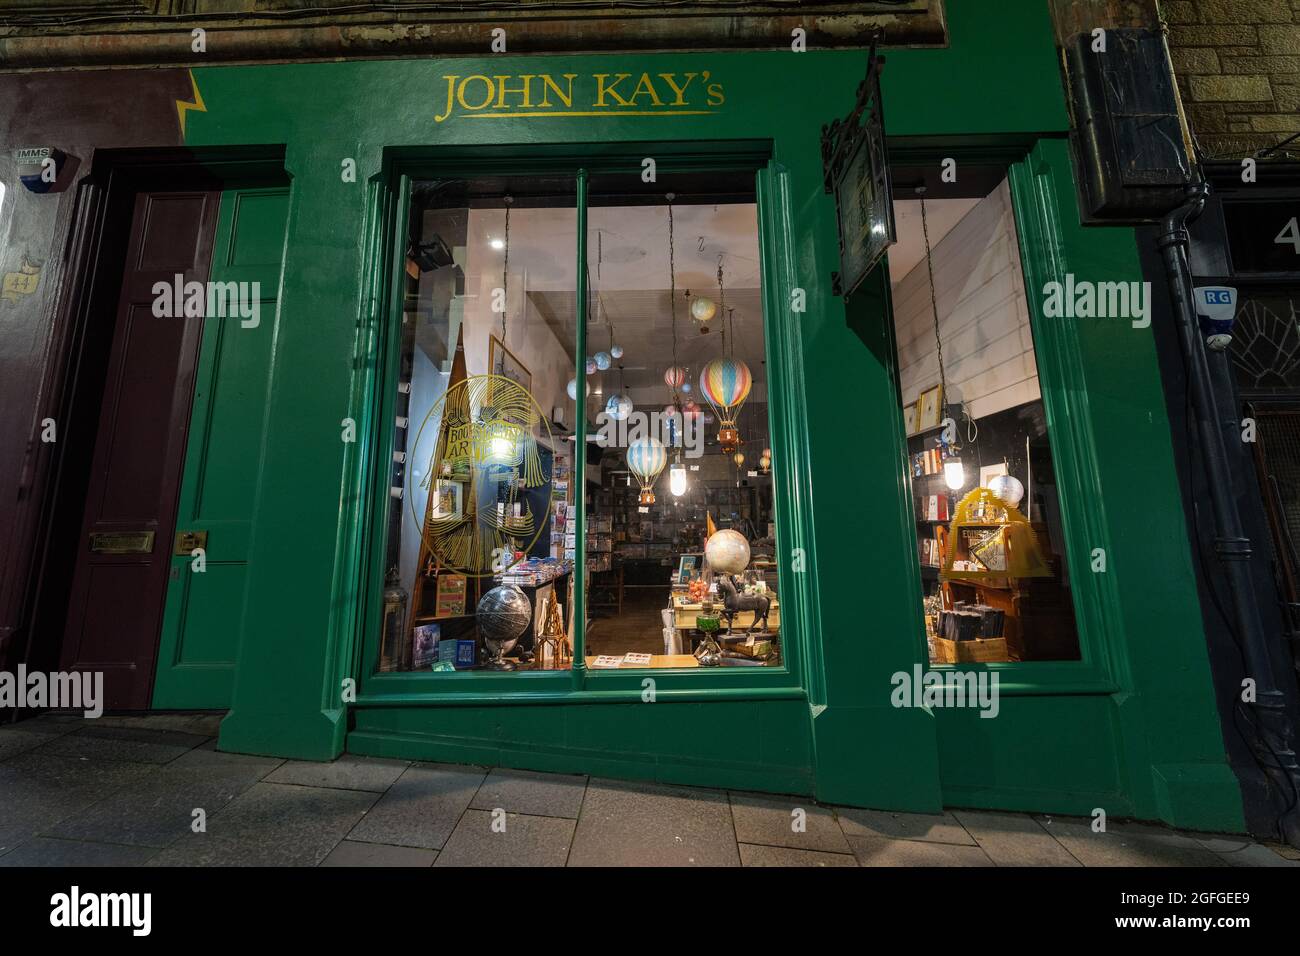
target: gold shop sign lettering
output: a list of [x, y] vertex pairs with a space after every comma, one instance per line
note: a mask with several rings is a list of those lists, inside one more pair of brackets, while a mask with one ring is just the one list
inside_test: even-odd
[[449, 427], [447, 435], [447, 447], [444, 460], [455, 465], [462, 462], [469, 462], [475, 465], [517, 463], [525, 434], [517, 425], [499, 419], [485, 422], [473, 422]]
[[529, 118], [637, 116], [699, 116], [716, 114], [726, 101], [723, 83], [713, 80], [709, 70], [699, 72], [558, 74], [444, 75], [445, 91], [440, 112], [434, 116], [438, 124], [454, 117], [481, 118], [505, 117]]

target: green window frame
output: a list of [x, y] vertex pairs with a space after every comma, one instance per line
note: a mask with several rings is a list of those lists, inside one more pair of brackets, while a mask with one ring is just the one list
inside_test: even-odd
[[[395, 706], [499, 703], [618, 702], [641, 700], [647, 677], [654, 677], [655, 700], [806, 699], [822, 685], [816, 604], [816, 576], [809, 504], [811, 499], [798, 335], [790, 322], [777, 319], [786, 313], [794, 280], [793, 241], [788, 184], [767, 140], [721, 142], [584, 144], [582, 148], [537, 146], [492, 149], [452, 147], [386, 149], [382, 173], [369, 184], [369, 320], [361, 330], [358, 354], [366, 356], [367, 369], [352, 407], [365, 409], [356, 431], [361, 472], [356, 577], [360, 583], [355, 624], [358, 634], [350, 672], [358, 677], [357, 706]], [[377, 672], [386, 540], [384, 516], [389, 494], [385, 466], [392, 458], [398, 352], [395, 340], [401, 321], [402, 250], [413, 181], [431, 177], [574, 175], [579, 238], [574, 260], [582, 262], [586, 253], [586, 181], [589, 174], [619, 172], [640, 176], [642, 158], [654, 155], [659, 174], [733, 170], [754, 175], [757, 205], [774, 470], [784, 476], [774, 489], [781, 580], [794, 583], [782, 588], [783, 665], [771, 668], [675, 669], [592, 671], [585, 666], [585, 614], [574, 621], [574, 666], [569, 670], [451, 673]], [[585, 420], [579, 415], [575, 424], [575, 474], [581, 474], [586, 457]], [[583, 554], [586, 525], [585, 496], [580, 496], [576, 537], [578, 554]], [[574, 373], [581, 382], [586, 328], [580, 323]], [[583, 315], [587, 290], [585, 269], [578, 269], [578, 311]], [[575, 578], [574, 605], [584, 606], [583, 574]], [[791, 571], [797, 554], [803, 571]]]
[[[890, 162], [914, 165], [955, 157], [959, 166], [998, 165], [1006, 168], [1043, 402], [1060, 499], [1065, 543], [1063, 555], [1070, 569], [1071, 595], [1080, 642], [1080, 660], [976, 663], [928, 663], [921, 608], [917, 558], [916, 633], [918, 659], [929, 669], [998, 672], [1000, 693], [1013, 696], [1077, 694], [1104, 695], [1119, 692], [1125, 667], [1119, 654], [1124, 634], [1124, 617], [1115, 574], [1074, 572], [1089, 569], [1091, 552], [1097, 547], [1114, 554], [1109, 525], [1102, 510], [1087, 503], [1103, 501], [1098, 445], [1081, 358], [1084, 351], [1078, 324], [1047, 319], [1035, 290], [1068, 271], [1066, 257], [1071, 242], [1062, 226], [1061, 213], [1075, 210], [1072, 170], [1064, 141], [1058, 137], [1018, 139], [1001, 143], [952, 141], [915, 137], [890, 144]], [[1111, 227], [1111, 238], [1121, 240], [1132, 231]], [[914, 519], [914, 504], [907, 494], [908, 519]], [[878, 294], [889, 303], [888, 282]]]

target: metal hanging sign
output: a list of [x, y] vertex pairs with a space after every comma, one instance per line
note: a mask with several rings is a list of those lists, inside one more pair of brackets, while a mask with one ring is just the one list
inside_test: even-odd
[[885, 133], [880, 79], [885, 60], [875, 52], [880, 36], [877, 31], [870, 46], [866, 75], [858, 87], [855, 105], [847, 116], [823, 126], [821, 142], [825, 192], [834, 194], [836, 200], [841, 269], [835, 276], [834, 293], [849, 297], [871, 272], [896, 238], [890, 177], [885, 144]]

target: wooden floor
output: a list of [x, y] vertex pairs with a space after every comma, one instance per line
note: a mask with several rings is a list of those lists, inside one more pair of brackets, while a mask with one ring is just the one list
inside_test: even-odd
[[661, 610], [668, 608], [669, 587], [658, 588], [639, 588], [626, 590], [621, 616], [616, 608], [593, 608], [592, 621], [587, 630], [586, 647], [588, 655], [622, 655], [630, 652], [656, 654], [664, 653]]

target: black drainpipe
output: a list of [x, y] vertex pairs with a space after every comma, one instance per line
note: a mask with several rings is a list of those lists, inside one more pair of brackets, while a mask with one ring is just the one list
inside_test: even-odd
[[1215, 552], [1229, 586], [1235, 626], [1246, 658], [1247, 674], [1255, 679], [1256, 700], [1252, 703], [1256, 733], [1249, 741], [1258, 762], [1283, 802], [1291, 804], [1278, 821], [1279, 836], [1293, 846], [1300, 847], [1300, 809], [1295, 798], [1300, 791], [1300, 771], [1295, 750], [1295, 727], [1278, 684], [1255, 598], [1249, 561], [1252, 551], [1232, 492], [1231, 477], [1223, 436], [1216, 422], [1215, 405], [1209, 368], [1194, 306], [1192, 278], [1188, 261], [1189, 237], [1186, 225], [1200, 215], [1210, 188], [1203, 181], [1189, 186], [1185, 203], [1164, 217], [1158, 242], [1166, 272], [1180, 347], [1186, 360], [1195, 422], [1199, 434], [1213, 512]]

